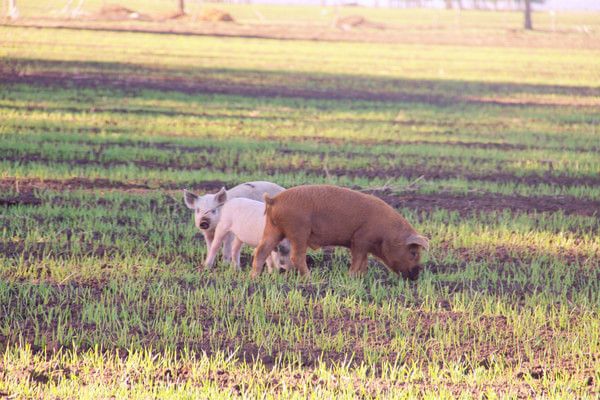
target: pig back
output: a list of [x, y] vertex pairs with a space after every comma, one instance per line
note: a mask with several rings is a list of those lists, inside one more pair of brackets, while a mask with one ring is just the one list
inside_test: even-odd
[[234, 187], [227, 191], [228, 198], [247, 198], [258, 201], [263, 202], [263, 195], [266, 193], [273, 196], [285, 190], [284, 188], [274, 183], [265, 181], [255, 181], [241, 184]]
[[384, 202], [372, 196], [348, 189], [329, 185], [307, 185], [291, 188], [276, 196], [272, 214], [277, 225], [278, 221], [287, 235], [286, 229], [310, 228], [309, 245], [315, 247], [332, 245], [349, 246], [356, 232], [368, 230], [375, 231], [385, 229], [383, 225], [390, 223], [399, 216], [391, 207]]

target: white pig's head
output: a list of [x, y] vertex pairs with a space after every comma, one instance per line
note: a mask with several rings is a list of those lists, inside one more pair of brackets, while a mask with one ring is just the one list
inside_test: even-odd
[[272, 253], [272, 258], [275, 264], [274, 266], [277, 270], [288, 272], [292, 267], [292, 263], [290, 255], [291, 250], [289, 240], [285, 239], [278, 244], [276, 248]]
[[195, 224], [198, 229], [211, 231], [215, 229], [220, 219], [221, 209], [227, 198], [227, 193], [225, 187], [224, 187], [215, 194], [207, 194], [203, 196], [199, 196], [191, 192], [184, 189], [184, 200], [187, 207], [194, 210]]

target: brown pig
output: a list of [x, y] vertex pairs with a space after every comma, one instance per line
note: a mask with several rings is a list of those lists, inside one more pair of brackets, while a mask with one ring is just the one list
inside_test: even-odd
[[324, 246], [342, 246], [350, 248], [352, 257], [350, 275], [357, 276], [366, 272], [368, 253], [372, 254], [382, 260], [388, 268], [404, 277], [413, 280], [418, 278], [421, 253], [422, 249], [428, 250], [428, 240], [417, 233], [407, 220], [386, 203], [376, 197], [345, 188], [328, 185], [305, 185], [291, 188], [280, 193], [272, 198], [265, 194], [266, 212], [266, 223], [262, 239], [255, 251], [251, 277], [256, 278], [261, 272], [266, 258], [285, 237], [291, 243], [291, 261], [301, 274], [307, 277], [310, 273], [306, 263], [306, 252], [308, 247], [315, 249]]

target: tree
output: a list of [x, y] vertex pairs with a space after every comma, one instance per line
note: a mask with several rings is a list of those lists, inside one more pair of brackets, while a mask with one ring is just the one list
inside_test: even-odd
[[19, 12], [17, 7], [16, 0], [8, 0], [8, 5], [7, 16], [12, 20], [16, 20], [19, 16]]
[[546, 0], [517, 0], [518, 3], [524, 2], [524, 29], [529, 30], [533, 30], [532, 15], [533, 10], [532, 8], [532, 4], [536, 3], [537, 4], [542, 4], [546, 2]]
[[533, 30], [531, 15], [531, 0], [524, 0], [525, 5], [524, 10], [524, 28], [527, 30]]
[[185, 14], [185, 0], [178, 0], [178, 11], [181, 15]]

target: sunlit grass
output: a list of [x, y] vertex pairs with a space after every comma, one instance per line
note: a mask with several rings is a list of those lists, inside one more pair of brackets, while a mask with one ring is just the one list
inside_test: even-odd
[[[193, 398], [412, 398], [503, 397], [594, 398], [600, 379], [600, 268], [599, 214], [592, 214], [599, 201], [598, 51], [589, 49], [538, 49], [397, 44], [329, 43], [0, 27], [5, 42], [0, 51], [0, 185], [0, 395], [30, 398], [186, 397]], [[307, 282], [293, 273], [266, 275], [250, 282], [247, 269], [235, 272], [222, 262], [212, 271], [197, 271], [206, 252], [179, 189], [235, 184], [260, 178], [288, 186], [309, 183], [332, 183], [365, 189], [388, 185], [399, 211], [432, 242], [417, 283], [401, 280], [373, 260], [365, 278], [348, 277], [349, 252], [339, 248], [330, 256], [311, 251], [312, 279]], [[464, 13], [464, 28], [503, 30], [507, 24], [520, 24], [520, 14]], [[445, 13], [438, 11], [359, 10], [374, 20], [410, 24]], [[332, 17], [313, 8], [297, 8], [299, 21], [317, 18], [322, 25]], [[281, 7], [259, 6], [262, 16], [278, 24], [287, 19]], [[67, 188], [70, 178], [104, 179], [101, 188]], [[254, 19], [251, 6], [221, 5], [243, 21]], [[403, 202], [412, 195], [440, 201], [441, 207], [412, 206]], [[129, 7], [162, 12], [163, 3], [133, 3]], [[495, 199], [502, 204], [469, 208], [479, 199]], [[594, 24], [593, 18], [568, 19], [563, 24]], [[558, 203], [558, 211], [537, 211], [547, 202]], [[457, 210], [444, 204], [451, 198], [463, 201]], [[22, 2], [24, 12], [35, 12], [31, 3]], [[531, 201], [511, 209], [514, 199]], [[58, 189], [46, 189], [43, 180], [50, 180]], [[440, 29], [452, 29], [447, 19], [440, 22]], [[245, 248], [243, 260], [247, 265], [252, 253]], [[539, 16], [540, 25], [549, 24], [548, 16]], [[569, 203], [581, 204], [567, 213]]]

